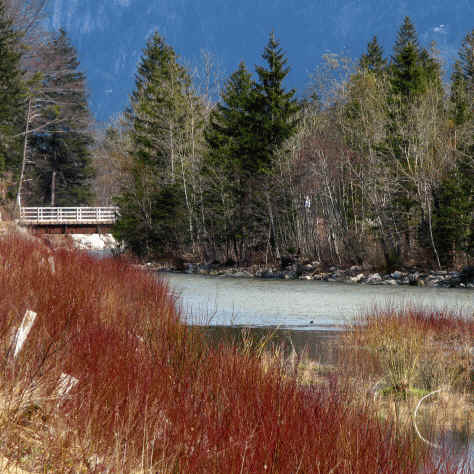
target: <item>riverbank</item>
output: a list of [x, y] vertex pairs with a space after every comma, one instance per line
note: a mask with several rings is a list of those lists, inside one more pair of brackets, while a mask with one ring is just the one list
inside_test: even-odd
[[303, 383], [298, 366], [278, 351], [266, 352], [266, 343], [243, 338], [243, 345], [228, 343], [208, 344], [202, 336], [202, 328], [189, 327], [182, 323], [176, 301], [164, 281], [120, 259], [95, 259], [85, 253], [67, 249], [51, 249], [37, 240], [11, 235], [0, 239], [0, 364], [0, 459], [6, 459], [12, 469], [18, 467], [28, 471], [72, 472], [189, 473], [293, 472], [346, 474], [439, 473], [453, 474], [470, 471], [463, 460], [448, 452], [438, 455], [425, 446], [411, 430], [400, 432], [393, 420], [380, 417], [363, 397], [356, 403], [348, 385], [336, 373], [325, 374], [321, 383], [310, 378]]
[[[467, 266], [458, 271], [450, 270], [428, 270], [415, 267], [411, 268], [403, 268], [391, 272], [375, 271], [370, 267], [355, 265], [346, 268], [339, 266], [326, 266], [316, 262], [295, 262], [290, 259], [282, 259], [282, 264], [256, 265], [242, 267], [217, 263], [204, 263], [188, 262], [181, 258], [176, 258], [168, 261], [158, 262], [150, 262], [140, 265], [141, 268], [157, 271], [176, 272], [188, 274], [196, 274], [220, 277], [243, 278], [256, 278], [286, 280], [300, 280], [334, 282], [353, 284], [384, 285], [404, 285], [424, 287], [457, 288], [463, 288], [474, 289], [474, 266]], [[72, 234], [70, 235], [46, 235], [41, 237], [55, 247], [67, 246], [73, 248], [95, 252], [107, 252], [111, 254], [119, 254], [123, 249], [111, 234]]]
[[286, 280], [300, 280], [332, 282], [337, 282], [350, 284], [389, 285], [395, 286], [402, 285], [423, 287], [460, 288], [474, 289], [474, 266], [466, 267], [460, 271], [435, 270], [425, 271], [414, 268], [397, 270], [389, 273], [375, 272], [360, 266], [353, 266], [346, 268], [332, 266], [325, 269], [317, 262], [304, 264], [292, 263], [285, 267], [274, 265], [255, 265], [248, 267], [227, 266], [218, 264], [192, 263], [179, 261], [175, 263], [170, 262], [158, 263], [147, 263], [141, 266], [151, 270], [205, 275], [219, 277], [242, 278], [256, 278]]

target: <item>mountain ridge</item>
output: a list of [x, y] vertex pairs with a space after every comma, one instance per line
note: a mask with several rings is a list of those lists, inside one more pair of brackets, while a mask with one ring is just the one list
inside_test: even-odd
[[49, 12], [49, 26], [53, 29], [65, 28], [77, 50], [82, 70], [87, 74], [91, 93], [91, 108], [97, 119], [102, 121], [124, 109], [133, 88], [135, 70], [148, 37], [156, 29], [184, 60], [197, 63], [200, 50], [210, 51], [222, 62], [226, 77], [235, 70], [240, 61], [244, 59], [251, 71], [258, 64], [270, 32], [274, 30], [288, 56], [288, 62], [292, 70], [288, 77], [287, 86], [296, 88], [300, 94], [308, 81], [308, 74], [320, 63], [321, 55], [327, 52], [343, 53], [358, 59], [372, 37], [377, 35], [388, 57], [403, 17], [407, 15], [414, 21], [422, 44], [426, 46], [435, 40], [442, 58], [449, 64], [454, 60], [464, 35], [473, 28], [474, 6], [469, 0], [458, 0], [455, 4], [441, 0], [431, 1], [428, 9], [423, 0], [406, 1], [372, 0], [300, 0], [295, 8], [284, 0], [242, 0], [237, 4], [228, 0], [212, 1], [198, 0], [80, 0], [52, 0]]

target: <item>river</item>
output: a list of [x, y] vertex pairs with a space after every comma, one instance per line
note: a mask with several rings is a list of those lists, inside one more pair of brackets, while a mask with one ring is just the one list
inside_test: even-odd
[[469, 289], [421, 288], [408, 286], [381, 286], [298, 280], [270, 280], [207, 276], [172, 273], [160, 273], [161, 277], [165, 279], [176, 296], [188, 323], [192, 324], [225, 326], [276, 327], [294, 330], [339, 330], [346, 324], [375, 305], [385, 307], [389, 304], [398, 308], [408, 305], [422, 306], [437, 309], [447, 308], [467, 314], [474, 314], [474, 291]]

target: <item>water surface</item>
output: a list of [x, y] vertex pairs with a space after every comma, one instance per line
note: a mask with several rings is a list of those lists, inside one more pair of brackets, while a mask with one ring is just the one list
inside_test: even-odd
[[226, 326], [247, 326], [254, 327], [273, 326], [296, 330], [337, 330], [374, 305], [402, 307], [409, 304], [437, 309], [448, 308], [455, 311], [462, 311], [467, 314], [474, 314], [474, 292], [469, 289], [423, 288], [407, 286], [376, 286], [314, 281], [295, 280], [291, 281], [218, 277], [172, 273], [161, 273], [160, 276], [166, 280], [177, 297], [185, 315], [186, 321], [191, 324]]

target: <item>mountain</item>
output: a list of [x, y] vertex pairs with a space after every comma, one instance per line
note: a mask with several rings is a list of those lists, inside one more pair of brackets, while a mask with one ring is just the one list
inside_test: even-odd
[[252, 70], [255, 63], [259, 63], [270, 32], [274, 30], [288, 56], [291, 69], [287, 85], [303, 93], [310, 72], [320, 63], [322, 54], [332, 52], [358, 58], [372, 37], [377, 35], [388, 56], [403, 18], [406, 14], [414, 21], [422, 44], [428, 46], [432, 41], [436, 42], [442, 58], [449, 64], [453, 61], [465, 34], [473, 28], [474, 4], [471, 0], [458, 0], [451, 2], [444, 0], [321, 0], [300, 0], [293, 2], [285, 0], [50, 0], [49, 21], [51, 28], [66, 30], [78, 52], [82, 70], [88, 75], [91, 107], [98, 120], [103, 120], [124, 109], [133, 86], [136, 66], [149, 35], [156, 29], [183, 59], [191, 63], [198, 63], [201, 49], [209, 51], [217, 57], [227, 76], [235, 70], [242, 58]]

